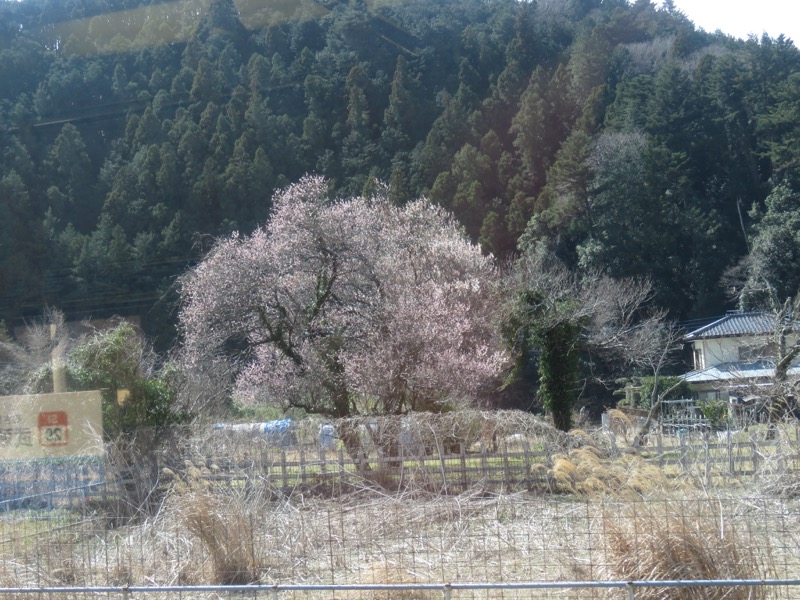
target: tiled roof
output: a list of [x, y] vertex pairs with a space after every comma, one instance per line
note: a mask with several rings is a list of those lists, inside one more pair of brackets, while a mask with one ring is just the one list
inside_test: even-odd
[[684, 338], [688, 341], [702, 339], [749, 335], [757, 335], [775, 332], [775, 317], [771, 314], [759, 312], [738, 312], [729, 314], [705, 326], [688, 333]]

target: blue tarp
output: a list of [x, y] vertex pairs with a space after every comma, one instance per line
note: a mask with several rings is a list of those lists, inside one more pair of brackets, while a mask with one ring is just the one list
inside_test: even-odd
[[217, 430], [248, 433], [252, 435], [264, 435], [270, 444], [278, 446], [292, 446], [297, 444], [296, 435], [297, 426], [292, 419], [283, 419], [265, 422], [231, 424], [227, 423], [220, 423], [214, 424], [213, 429]]

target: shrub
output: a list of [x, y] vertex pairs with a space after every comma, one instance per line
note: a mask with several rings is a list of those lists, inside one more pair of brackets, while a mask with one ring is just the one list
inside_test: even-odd
[[709, 423], [713, 427], [720, 427], [727, 421], [728, 415], [728, 407], [726, 402], [716, 399], [718, 400], [708, 400], [699, 402], [698, 406], [703, 416]]

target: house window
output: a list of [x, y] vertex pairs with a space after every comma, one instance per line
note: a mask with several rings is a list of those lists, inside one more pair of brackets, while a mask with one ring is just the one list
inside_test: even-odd
[[705, 367], [703, 354], [702, 349], [695, 348], [693, 353], [694, 365], [695, 370], [700, 370]]
[[738, 347], [738, 360], [743, 363], [754, 362], [762, 359], [775, 357], [777, 348], [774, 344], [771, 343], [767, 344], [754, 344]]

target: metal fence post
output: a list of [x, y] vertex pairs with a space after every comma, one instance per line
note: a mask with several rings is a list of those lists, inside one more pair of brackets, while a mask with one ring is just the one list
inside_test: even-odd
[[444, 600], [451, 600], [451, 586], [449, 583], [444, 585]]
[[628, 600], [635, 600], [635, 588], [632, 582], [628, 582], [627, 586], [628, 596]]

